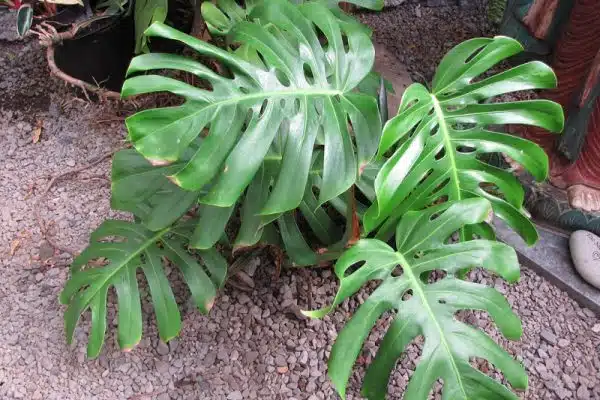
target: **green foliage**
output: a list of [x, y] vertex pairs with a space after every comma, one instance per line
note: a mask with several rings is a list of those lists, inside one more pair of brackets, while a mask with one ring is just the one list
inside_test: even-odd
[[[128, 96], [167, 90], [186, 99], [182, 106], [145, 110], [127, 119], [129, 137], [136, 149], [154, 165], [177, 162], [203, 129], [208, 128], [208, 135], [192, 158], [169, 179], [186, 190], [198, 190], [212, 181], [211, 190], [201, 199], [202, 203], [220, 207], [230, 207], [235, 203], [257, 172], [275, 141], [284, 142], [281, 170], [269, 199], [260, 211], [264, 215], [276, 214], [296, 208], [302, 199], [318, 131], [322, 132], [324, 153], [322, 190], [319, 196], [320, 205], [348, 190], [354, 182], [359, 167], [369, 162], [376, 150], [380, 132], [377, 103], [374, 98], [352, 92], [373, 67], [374, 49], [367, 35], [351, 26], [339, 23], [327, 9], [318, 3], [307, 3], [297, 8], [282, 0], [275, 0], [265, 6], [257, 7], [254, 12], [307, 47], [303, 52], [262, 25], [240, 22], [232, 33], [234, 41], [251, 43], [264, 65], [252, 64], [231, 53], [160, 24], [154, 24], [147, 32], [147, 36], [158, 36], [182, 42], [204, 56], [213, 58], [229, 69], [233, 77], [229, 78], [217, 74], [202, 64], [180, 56], [164, 54], [148, 54], [133, 58], [128, 74], [164, 69], [176, 69], [193, 74], [208, 84], [212, 90], [198, 88], [183, 82], [157, 75], [141, 75], [128, 79], [123, 86], [123, 95]], [[346, 122], [348, 118], [363, 129], [354, 131], [357, 150], [356, 156]], [[330, 45], [325, 50], [320, 43], [313, 24], [323, 31]], [[345, 52], [342, 34], [348, 38], [349, 50]]]
[[28, 4], [24, 4], [19, 7], [17, 14], [17, 31], [20, 37], [23, 37], [30, 30], [33, 20], [33, 8]]
[[[556, 84], [556, 77], [550, 68], [541, 62], [531, 62], [479, 80], [475, 80], [501, 61], [522, 51], [522, 46], [515, 40], [505, 37], [490, 39], [481, 38], [468, 40], [452, 49], [441, 62], [433, 81], [433, 88], [430, 93], [422, 84], [414, 84], [408, 87], [403, 95], [398, 115], [386, 123], [379, 147], [380, 157], [390, 153], [375, 181], [376, 201], [364, 217], [365, 231], [370, 232], [382, 224], [378, 237], [386, 240], [391, 236], [398, 220], [409, 210], [422, 209], [431, 204], [445, 200], [451, 201], [478, 196], [487, 198], [492, 204], [495, 214], [520, 234], [529, 245], [537, 241], [537, 233], [523, 208], [524, 192], [518, 180], [510, 173], [490, 165], [482, 160], [482, 156], [495, 152], [505, 153], [524, 167], [539, 181], [545, 180], [548, 170], [548, 160], [543, 150], [532, 142], [507, 134], [488, 130], [489, 125], [520, 124], [535, 125], [554, 132], [562, 131], [564, 120], [560, 105], [546, 100], [495, 102], [496, 97], [519, 90], [553, 88]], [[491, 238], [492, 231], [484, 225], [462, 228], [463, 239], [469, 238], [475, 233]], [[485, 190], [491, 186], [495, 191]]]
[[[468, 362], [472, 356], [486, 359], [499, 368], [513, 387], [524, 390], [527, 386], [527, 378], [523, 367], [486, 335], [478, 330], [455, 319], [455, 312], [464, 309], [486, 310], [506, 337], [514, 340], [522, 336], [521, 323], [501, 294], [492, 288], [457, 279], [456, 274], [463, 269], [480, 266], [496, 273], [512, 283], [519, 278], [519, 264], [514, 250], [507, 245], [487, 240], [475, 240], [448, 245], [449, 237], [462, 227], [483, 222], [491, 212], [490, 204], [486, 199], [475, 198], [453, 202], [447, 202], [423, 211], [410, 211], [403, 216], [396, 229], [396, 251], [385, 243], [375, 239], [362, 239], [336, 262], [335, 272], [342, 283], [331, 307], [306, 314], [315, 317], [321, 317], [357, 291], [369, 280], [382, 280], [381, 284], [360, 307], [338, 336], [330, 355], [329, 374], [338, 392], [344, 399], [346, 386], [353, 365], [369, 332], [384, 312], [395, 309], [394, 319], [380, 346], [379, 351], [367, 371], [363, 387], [363, 394], [370, 399], [385, 399], [388, 378], [405, 347], [420, 334], [426, 337], [420, 360], [404, 395], [405, 399], [426, 399], [437, 378], [444, 381], [444, 398], [455, 400], [464, 399], [494, 400], [503, 399], [519, 399], [511, 391], [471, 366]], [[431, 285], [423, 281], [421, 277], [433, 271], [445, 271], [447, 276]], [[392, 274], [398, 265], [402, 268], [402, 275]], [[364, 262], [356, 271], [350, 272], [351, 266]]]
[[[204, 1], [201, 6], [201, 12], [209, 30], [212, 34], [219, 35], [227, 35], [238, 23], [249, 19], [260, 20], [260, 15], [253, 14], [253, 10], [258, 6], [264, 3], [264, 0], [248, 0], [244, 1], [244, 5], [240, 6], [235, 0], [216, 0], [216, 3], [211, 1]], [[337, 7], [342, 0], [316, 0], [328, 7], [333, 14], [347, 22], [356, 22]], [[383, 6], [383, 0], [349, 0], [345, 3], [349, 3], [362, 7], [374, 10], [380, 10]], [[306, 0], [291, 0], [292, 3], [299, 4], [307, 2]]]
[[137, 54], [148, 51], [147, 38], [144, 33], [147, 28], [154, 22], [164, 22], [166, 18], [168, 9], [168, 0], [135, 0], [134, 11], [135, 39], [135, 53]]
[[[458, 279], [463, 270], [481, 266], [513, 283], [519, 276], [519, 266], [513, 249], [496, 242], [489, 221], [492, 214], [504, 220], [530, 244], [538, 237], [523, 207], [523, 190], [514, 176], [485, 162], [488, 153], [506, 153], [541, 181], [548, 174], [548, 158], [539, 147], [522, 139], [490, 130], [489, 125], [530, 124], [557, 132], [563, 128], [561, 106], [545, 100], [496, 102], [499, 97], [518, 90], [554, 87], [556, 79], [549, 67], [535, 61], [492, 76], [488, 70], [523, 49], [516, 41], [503, 37], [470, 40], [454, 48], [441, 62], [430, 91], [418, 83], [407, 88], [397, 116], [388, 121], [379, 111], [377, 91], [385, 85], [373, 71], [374, 53], [369, 31], [341, 13], [335, 1], [309, 1], [293, 4], [285, 0], [247, 1], [245, 9], [230, 0], [202, 5], [214, 32], [228, 35], [225, 49], [196, 39], [158, 22], [151, 25], [145, 35], [178, 41], [199, 53], [194, 59], [170, 54], [144, 54], [133, 59], [123, 89], [123, 97], [168, 91], [184, 99], [182, 105], [144, 110], [126, 119], [132, 149], [117, 153], [113, 161], [112, 208], [133, 213], [136, 222], [108, 221], [92, 234], [90, 246], [74, 261], [71, 277], [60, 298], [68, 307], [65, 319], [69, 341], [81, 314], [89, 309], [93, 318], [87, 354], [97, 356], [105, 338], [108, 288], [117, 289], [120, 346], [129, 349], [140, 341], [142, 321], [136, 271], [140, 268], [148, 282], [162, 339], [166, 341], [178, 334], [181, 319], [162, 265], [170, 262], [181, 270], [201, 312], [208, 312], [226, 276], [226, 262], [214, 247], [219, 242], [231, 245], [233, 252], [263, 243], [283, 247], [296, 267], [339, 258], [334, 269], [342, 284], [331, 307], [306, 314], [320, 318], [373, 279], [382, 282], [339, 334], [331, 354], [329, 374], [342, 397], [364, 340], [383, 313], [392, 312], [394, 319], [366, 376], [362, 393], [370, 399], [385, 399], [388, 377], [406, 345], [420, 334], [426, 338], [423, 352], [404, 399], [425, 400], [435, 380], [444, 380], [444, 399], [516, 399], [511, 390], [470, 366], [470, 357], [483, 357], [500, 369], [513, 388], [526, 389], [527, 379], [522, 367], [482, 332], [456, 320], [456, 311], [471, 309], [488, 311], [506, 338], [519, 339], [522, 326], [501, 294], [490, 288]], [[233, 237], [224, 233], [233, 215], [240, 224]], [[355, 1], [362, 6], [379, 7], [381, 1]], [[183, 74], [193, 75], [195, 81], [174, 79]], [[386, 244], [395, 235], [395, 249]], [[157, 75], [154, 70], [178, 73]]]
[[[138, 269], [142, 270], [148, 283], [156, 316], [158, 328], [162, 340], [167, 341], [178, 335], [181, 328], [181, 319], [175, 299], [163, 267], [163, 260], [167, 260], [179, 268], [200, 311], [207, 313], [213, 305], [217, 289], [221, 288], [225, 280], [227, 268], [226, 261], [215, 248], [192, 255], [186, 247], [191, 235], [190, 220], [155, 232], [146, 229], [138, 224], [115, 220], [107, 220], [91, 234], [89, 247], [76, 258], [71, 267], [71, 276], [60, 296], [61, 303], [69, 305], [65, 314], [66, 335], [70, 344], [80, 314], [89, 309], [93, 318], [88, 346], [88, 356], [96, 358], [102, 347], [106, 330], [108, 290], [114, 286], [118, 299], [118, 337], [120, 348], [132, 349], [142, 338], [142, 321], [140, 295], [136, 274]], [[100, 259], [108, 262], [104, 265], [94, 265], [89, 262]]]
[[[443, 397], [450, 399], [519, 399], [510, 390], [469, 365], [471, 357], [484, 358], [500, 369], [513, 388], [526, 389], [527, 381], [524, 369], [487, 336], [455, 319], [455, 312], [465, 309], [487, 311], [508, 339], [519, 339], [522, 325], [502, 295], [494, 289], [461, 280], [464, 271], [474, 267], [483, 267], [514, 283], [519, 278], [519, 265], [514, 251], [505, 245], [494, 242], [494, 231], [488, 223], [492, 214], [503, 219], [531, 245], [537, 240], [537, 233], [523, 208], [523, 188], [512, 174], [485, 163], [485, 155], [494, 152], [505, 153], [528, 169], [537, 180], [544, 180], [548, 172], [548, 159], [543, 150], [531, 142], [505, 134], [488, 130], [486, 126], [512, 123], [534, 125], [556, 132], [562, 131], [564, 121], [560, 105], [549, 101], [494, 102], [493, 98], [519, 90], [555, 87], [557, 78], [543, 63], [532, 62], [489, 77], [479, 78], [500, 61], [523, 50], [519, 43], [505, 36], [492, 39], [472, 39], [453, 48], [440, 63], [430, 92], [421, 84], [412, 84], [404, 93], [398, 115], [385, 124], [378, 154], [384, 162], [374, 181], [375, 200], [363, 217], [365, 233], [374, 232], [377, 239], [363, 239], [341, 256], [334, 268], [341, 284], [332, 306], [306, 315], [322, 317], [372, 279], [382, 281], [338, 336], [330, 357], [329, 375], [343, 398], [353, 364], [369, 332], [384, 312], [394, 310], [395, 318], [365, 376], [363, 394], [370, 399], [384, 399], [390, 373], [405, 347], [418, 335], [424, 335], [425, 343], [420, 360], [407, 388], [404, 399], [426, 399], [434, 382], [439, 378], [444, 382]], [[447, 276], [430, 284], [426, 283], [430, 272], [443, 271]], [[396, 251], [384, 243], [395, 235]], [[457, 243], [452, 243], [451, 235], [459, 233]]]

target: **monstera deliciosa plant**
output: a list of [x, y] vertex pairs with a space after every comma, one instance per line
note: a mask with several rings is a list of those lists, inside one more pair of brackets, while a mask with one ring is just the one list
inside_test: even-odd
[[[70, 342], [81, 313], [92, 311], [88, 356], [98, 356], [105, 338], [108, 291], [113, 287], [117, 296], [119, 346], [129, 350], [141, 340], [142, 326], [138, 269], [146, 276], [161, 338], [166, 341], [178, 335], [182, 320], [163, 265], [168, 263], [179, 268], [200, 311], [208, 313], [227, 276], [227, 256], [265, 244], [282, 246], [296, 268], [333, 260], [341, 285], [331, 307], [305, 313], [320, 318], [372, 280], [381, 282], [338, 335], [329, 360], [329, 375], [342, 398], [355, 361], [368, 334], [382, 314], [390, 312], [395, 316], [364, 379], [363, 394], [370, 399], [385, 399], [389, 376], [407, 344], [420, 335], [425, 339], [422, 355], [407, 388], [405, 399], [426, 399], [436, 379], [442, 380], [444, 399], [513, 399], [518, 397], [507, 387], [471, 366], [472, 357], [484, 358], [498, 368], [515, 390], [528, 387], [524, 368], [483, 332], [458, 320], [455, 315], [460, 310], [487, 310], [507, 339], [519, 339], [522, 324], [496, 289], [463, 280], [465, 270], [481, 266], [511, 282], [519, 279], [519, 266], [514, 249], [495, 241], [491, 217], [501, 218], [532, 245], [538, 236], [523, 207], [523, 189], [511, 173], [487, 163], [489, 153], [505, 153], [542, 181], [548, 173], [548, 158], [539, 146], [496, 129], [505, 124], [529, 124], [557, 133], [563, 129], [561, 106], [546, 100], [502, 101], [505, 94], [521, 90], [555, 87], [555, 74], [544, 63], [532, 62], [495, 74], [489, 71], [523, 49], [517, 41], [504, 37], [473, 39], [456, 46], [441, 62], [430, 89], [418, 83], [406, 88], [398, 114], [381, 126], [383, 109], [372, 89], [380, 83], [373, 70], [374, 52], [369, 31], [329, 1], [246, 1], [246, 9], [231, 1], [221, 0], [202, 7], [218, 19], [211, 22], [214, 31], [228, 36], [222, 48], [155, 22], [145, 34], [178, 41], [199, 53], [197, 58], [151, 53], [133, 58], [123, 90], [123, 97], [167, 91], [184, 99], [182, 105], [144, 110], [126, 119], [132, 149], [117, 152], [113, 161], [112, 207], [133, 213], [136, 221], [106, 221], [92, 234], [90, 246], [75, 260], [61, 299], [68, 307], [65, 315], [67, 336]], [[382, 2], [362, 0], [355, 4], [380, 8]], [[175, 79], [184, 73], [196, 79]]]

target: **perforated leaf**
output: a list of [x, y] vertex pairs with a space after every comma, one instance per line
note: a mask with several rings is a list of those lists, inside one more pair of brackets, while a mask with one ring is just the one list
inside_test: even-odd
[[[202, 16], [212, 34], [219, 35], [227, 35], [235, 25], [242, 21], [253, 19], [252, 11], [259, 5], [263, 4], [266, 0], [245, 0], [242, 7], [236, 0], [216, 0], [216, 2], [208, 1], [203, 2], [201, 8]], [[336, 0], [316, 0], [327, 6], [337, 17], [349, 22], [355, 22], [348, 17], [340, 10], [338, 4], [342, 1]], [[350, 3], [358, 6], [374, 10], [380, 10], [383, 6], [383, 0], [349, 0], [345, 3]], [[291, 3], [302, 4], [306, 0], [290, 0]]]
[[[471, 366], [470, 359], [475, 357], [486, 359], [501, 371], [513, 388], [524, 389], [528, 386], [524, 368], [483, 332], [456, 319], [455, 314], [464, 309], [487, 311], [505, 337], [515, 340], [521, 336], [522, 330], [520, 321], [502, 295], [493, 288], [457, 279], [455, 274], [466, 268], [483, 267], [514, 283], [519, 277], [519, 264], [514, 250], [505, 244], [487, 240], [475, 240], [452, 244], [448, 242], [452, 234], [465, 226], [483, 222], [492, 211], [490, 203], [486, 199], [475, 198], [460, 201], [449, 202], [421, 211], [409, 212], [400, 219], [396, 231], [396, 250], [378, 239], [363, 239], [342, 255], [335, 265], [335, 272], [340, 281], [340, 286], [332, 305], [324, 309], [305, 313], [313, 317], [321, 317], [359, 290], [367, 281], [378, 280], [382, 282], [356, 312], [338, 335], [330, 355], [328, 372], [339, 394], [344, 398], [346, 387], [352, 368], [369, 333], [383, 313], [393, 310], [394, 320], [383, 339], [375, 358], [368, 368], [365, 376], [362, 393], [370, 400], [385, 399], [388, 379], [397, 361], [408, 344], [421, 334], [424, 338], [423, 349], [403, 398], [407, 400], [426, 400], [436, 380], [441, 379], [443, 383], [442, 398], [446, 400], [484, 400], [519, 399], [508, 388]], [[422, 277], [432, 271], [444, 271], [447, 276], [433, 283], [425, 283]]]
[[[539, 181], [544, 180], [548, 172], [548, 157], [540, 147], [533, 143], [515, 136], [490, 130], [488, 125], [523, 124], [538, 126], [553, 132], [562, 131], [564, 119], [560, 105], [546, 100], [496, 102], [502, 95], [520, 90], [550, 88], [556, 86], [556, 77], [548, 66], [540, 62], [531, 62], [488, 77], [482, 75], [503, 60], [522, 51], [522, 46], [515, 40], [505, 37], [491, 39], [481, 38], [469, 40], [457, 46], [446, 55], [436, 71], [431, 92], [421, 84], [412, 84], [404, 93], [398, 115], [386, 123], [379, 147], [379, 155], [390, 154], [375, 181], [376, 201], [366, 214], [364, 220], [365, 230], [369, 232], [379, 228], [378, 237], [385, 239], [391, 236], [397, 222], [406, 211], [422, 209], [445, 200], [453, 201], [478, 196], [487, 198], [492, 204], [495, 215], [504, 220], [531, 245], [537, 240], [537, 234], [523, 207], [524, 192], [517, 179], [510, 173], [488, 164], [481, 157], [489, 153], [502, 152], [522, 165]], [[482, 225], [461, 230], [461, 239], [470, 239], [473, 232], [487, 237], [492, 231]]]
[[[324, 153], [322, 177], [323, 182], [318, 201], [320, 205], [347, 191], [355, 182], [362, 166], [366, 165], [375, 153], [380, 133], [377, 98], [352, 91], [371, 71], [375, 52], [368, 36], [354, 25], [340, 22], [324, 4], [312, 2], [296, 6], [284, 0], [274, 0], [265, 5], [256, 7], [253, 12], [270, 27], [243, 21], [236, 25], [231, 34], [234, 42], [251, 45], [260, 56], [263, 66], [249, 63], [246, 59], [179, 32], [162, 24], [153, 24], [146, 34], [181, 41], [202, 55], [216, 60], [226, 71], [221, 76], [200, 63], [180, 56], [164, 54], [148, 54], [134, 58], [129, 69], [129, 74], [159, 69], [176, 69], [194, 74], [211, 89], [202, 89], [174, 79], [156, 75], [135, 76], [126, 81], [123, 88], [123, 96], [168, 91], [184, 97], [186, 102], [182, 106], [145, 110], [127, 119], [129, 137], [136, 149], [154, 165], [167, 165], [180, 161], [191, 144], [205, 128], [208, 135], [190, 160], [168, 178], [186, 190], [198, 190], [211, 182], [210, 192], [199, 199], [202, 203], [219, 207], [232, 207], [260, 169], [274, 142], [279, 142], [283, 152], [281, 167], [273, 182], [272, 191], [259, 211], [263, 215], [275, 215], [297, 208], [303, 198], [315, 145], [322, 146]], [[316, 27], [324, 34], [327, 44], [320, 43]], [[349, 131], [348, 121], [362, 129]]]

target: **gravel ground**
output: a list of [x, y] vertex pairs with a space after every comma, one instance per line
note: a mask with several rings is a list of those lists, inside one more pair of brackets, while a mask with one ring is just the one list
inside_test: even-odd
[[[226, 288], [208, 318], [187, 307], [188, 294], [175, 277], [175, 289], [182, 306], [184, 328], [181, 337], [167, 345], [159, 342], [151, 311], [146, 313], [144, 339], [133, 352], [119, 352], [112, 329], [101, 357], [90, 361], [85, 358], [85, 323], [76, 332], [76, 342], [70, 349], [64, 342], [62, 315], [64, 309], [56, 299], [67, 277], [68, 252], [55, 251], [43, 239], [33, 210], [38, 209], [43, 220], [51, 223], [50, 235], [60, 246], [82, 250], [89, 234], [106, 216], [116, 216], [109, 210], [108, 160], [78, 175], [58, 182], [39, 205], [35, 205], [48, 181], [47, 177], [85, 164], [121, 144], [125, 133], [120, 123], [97, 123], [118, 111], [109, 105], [95, 107], [77, 99], [62, 85], [49, 79], [40, 49], [33, 42], [19, 43], [4, 29], [12, 29], [10, 18], [0, 13], [0, 65], [4, 73], [0, 78], [0, 222], [0, 338], [0, 399], [120, 400], [165, 399], [239, 400], [244, 399], [336, 399], [326, 375], [326, 359], [337, 332], [365, 294], [343, 304], [337, 311], [320, 322], [298, 318], [297, 307], [307, 307], [309, 278], [316, 307], [331, 300], [338, 285], [329, 270], [318, 270], [306, 275], [286, 271], [276, 280], [273, 266], [268, 260], [256, 259], [261, 264], [254, 276], [257, 288], [250, 292]], [[487, 316], [470, 312], [462, 316], [490, 333], [528, 366], [531, 386], [522, 399], [600, 399], [600, 319], [542, 278], [524, 268], [520, 283], [510, 286], [477, 270], [471, 273], [473, 279], [483, 281], [505, 293], [524, 323], [523, 341], [509, 343], [499, 338]], [[411, 22], [416, 5], [408, 3], [381, 17], [384, 22], [376, 39], [385, 40], [420, 74], [427, 76], [426, 65], [454, 43], [477, 32], [477, 20], [473, 18], [474, 30], [452, 32], [452, 23], [463, 27], [457, 16], [466, 11], [458, 8], [421, 9], [420, 19]], [[419, 353], [420, 343], [414, 343], [400, 361], [390, 384], [390, 398], [399, 399]], [[349, 399], [357, 399], [364, 364], [370, 361], [384, 332], [382, 328], [371, 334], [349, 388]], [[39, 142], [32, 143], [38, 125], [44, 125]], [[425, 39], [431, 52], [421, 52]], [[374, 14], [364, 17], [374, 25]], [[402, 47], [412, 41], [412, 52]], [[434, 23], [444, 18], [457, 22]]]

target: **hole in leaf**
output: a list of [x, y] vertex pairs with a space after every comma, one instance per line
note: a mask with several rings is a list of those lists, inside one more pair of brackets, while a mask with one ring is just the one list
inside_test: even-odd
[[426, 206], [428, 207], [432, 207], [437, 205], [442, 204], [448, 201], [449, 197], [447, 194], [445, 194], [441, 196], [434, 199], [436, 200], [431, 201], [431, 203]]
[[269, 70], [268, 69], [267, 67], [268, 65], [262, 53], [261, 52], [257, 52], [258, 57], [260, 61], [260, 65], [257, 66], [265, 71]]
[[465, 60], [465, 64], [467, 64], [471, 62], [475, 57], [481, 53], [486, 46], [484, 45], [483, 45], [470, 54]]
[[313, 30], [314, 30], [319, 41], [322, 47], [326, 47], [328, 42], [328, 40], [325, 34], [317, 25], [313, 24], [312, 23]]
[[447, 276], [446, 272], [442, 270], [435, 270], [431, 271], [427, 271], [423, 272], [420, 276], [420, 279], [424, 282], [430, 284], [434, 283], [443, 279]]
[[264, 100], [263, 100], [259, 113], [258, 118], [262, 118], [266, 110], [268, 104], [268, 100], [266, 99]]
[[275, 69], [275, 74], [277, 78], [282, 85], [286, 87], [289, 87], [290, 85], [290, 80], [281, 70], [277, 69]]
[[461, 145], [456, 147], [457, 152], [464, 154], [468, 154], [473, 153], [477, 150], [475, 149], [477, 148], [468, 146]]
[[241, 86], [240, 85], [239, 89], [241, 93], [245, 94], [249, 94], [249, 92], [250, 92], [248, 88]]
[[403, 270], [401, 266], [399, 265], [397, 265], [392, 271], [392, 276], [397, 277], [403, 275]]
[[415, 134], [417, 131], [418, 125], [415, 125], [411, 130], [408, 135], [408, 138], [412, 138]]
[[318, 199], [320, 194], [320, 189], [318, 187], [314, 186], [312, 186], [311, 189], [315, 197]]
[[434, 136], [438, 133], [439, 129], [439, 125], [437, 125], [433, 127], [430, 132], [430, 136]]
[[452, 124], [452, 129], [456, 130], [457, 131], [466, 131], [476, 127], [478, 125], [475, 123], [466, 123], [460, 122], [462, 123], [458, 123]]
[[450, 91], [442, 93], [441, 96], [446, 97], [452, 96], [453, 95], [457, 93], [459, 91], [454, 90], [452, 91]]
[[430, 169], [423, 175], [419, 182], [419, 184], [421, 184], [433, 173], [433, 169]]
[[312, 70], [310, 66], [306, 63], [304, 63], [303, 66], [303, 70], [306, 80], [309, 84], [313, 84], [314, 82], [314, 75]]
[[445, 148], [442, 147], [439, 152], [435, 155], [435, 160], [440, 160], [446, 155], [446, 151]]
[[446, 300], [442, 299], [438, 299], [438, 303], [441, 304], [446, 304]]
[[402, 295], [402, 300], [405, 301], [409, 300], [413, 295], [413, 293], [412, 289], [407, 289]]
[[449, 112], [457, 111], [462, 109], [466, 108], [467, 104], [461, 104], [459, 105], [450, 105], [446, 107], [446, 111]]
[[436, 212], [431, 215], [429, 219], [431, 220], [429, 221], [433, 221], [438, 218], [443, 214], [445, 210], [444, 211]]
[[241, 130], [245, 131], [252, 120], [254, 116], [255, 112], [252, 108], [251, 108], [247, 110], [246, 115], [244, 122], [243, 129]]
[[347, 53], [351, 50], [350, 49], [348, 38], [346, 35], [342, 35], [342, 39], [345, 52]]
[[365, 264], [366, 264], [366, 261], [362, 260], [356, 263], [355, 263], [348, 268], [344, 271], [344, 277], [347, 277], [351, 275], [359, 269]]
[[294, 114], [296, 114], [300, 112], [300, 110], [301, 104], [299, 99], [297, 98], [295, 99], [294, 100]]
[[432, 195], [438, 192], [444, 188], [446, 186], [447, 186], [450, 181], [450, 178], [447, 178], [439, 184], [431, 193]]

